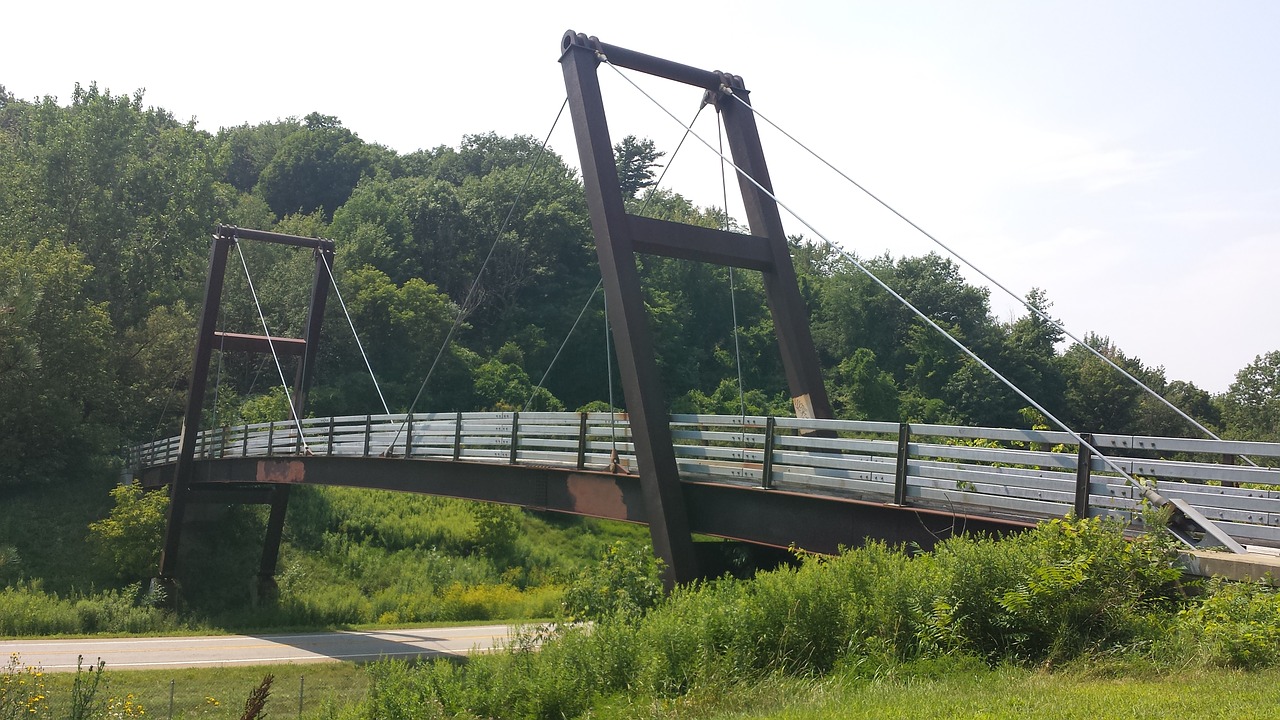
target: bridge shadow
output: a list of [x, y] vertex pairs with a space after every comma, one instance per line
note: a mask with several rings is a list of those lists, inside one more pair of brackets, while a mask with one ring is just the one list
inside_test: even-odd
[[284, 662], [311, 662], [325, 660], [365, 663], [386, 659], [414, 660], [437, 658], [462, 659], [475, 652], [486, 652], [509, 643], [514, 627], [505, 625], [479, 625], [458, 627], [359, 631], [334, 631], [307, 633], [246, 635], [269, 645], [267, 653]]

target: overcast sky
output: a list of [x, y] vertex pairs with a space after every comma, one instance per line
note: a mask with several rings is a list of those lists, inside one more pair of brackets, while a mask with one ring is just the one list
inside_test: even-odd
[[[623, 47], [743, 76], [760, 111], [1018, 294], [1043, 287], [1069, 331], [1107, 334], [1125, 352], [1217, 393], [1256, 355], [1280, 348], [1275, 308], [1280, 297], [1280, 92], [1280, 2], [736, 2], [469, 2], [126, 2], [11, 2], [0, 47], [0, 83], [21, 98], [70, 97], [74, 84], [94, 82], [117, 93], [146, 89], [145, 100], [209, 130], [319, 112], [336, 116], [363, 138], [404, 152], [456, 143], [467, 133], [545, 135], [565, 94], [557, 56], [560, 36], [569, 27]], [[863, 257], [917, 255], [937, 248], [777, 134], [763, 127], [765, 149], [779, 197], [822, 234]], [[683, 130], [606, 68], [601, 69], [614, 139], [636, 132], [671, 152]], [[703, 204], [721, 204], [717, 158], [693, 139], [672, 165], [669, 186]], [[701, 93], [632, 75], [682, 119], [695, 116]], [[577, 165], [568, 118], [552, 134], [553, 149]], [[995, 289], [992, 306], [1002, 320], [1022, 311]], [[708, 110], [695, 129], [714, 143], [715, 117]], [[800, 221], [783, 216], [788, 232], [815, 235]]]

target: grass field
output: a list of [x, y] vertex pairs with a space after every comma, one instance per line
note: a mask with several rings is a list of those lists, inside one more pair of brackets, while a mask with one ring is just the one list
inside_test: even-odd
[[1196, 670], [1178, 673], [1104, 677], [1085, 671], [1046, 672], [1005, 667], [996, 669], [955, 670], [936, 676], [890, 676], [870, 679], [833, 676], [823, 679], [774, 679], [745, 688], [739, 687], [700, 693], [643, 708], [623, 704], [598, 708], [594, 716], [602, 718], [660, 717], [720, 720], [1007, 720], [1030, 718], [1057, 720], [1153, 719], [1176, 718], [1183, 720], [1202, 718], [1262, 719], [1280, 717], [1280, 670], [1253, 672]]
[[[638, 707], [624, 698], [599, 704], [589, 716], [604, 718], [687, 718], [691, 720], [1010, 720], [1030, 717], [1067, 720], [1194, 718], [1262, 719], [1280, 717], [1280, 670], [1253, 672], [1199, 670], [1112, 677], [1079, 670], [1048, 672], [1007, 667], [988, 669], [965, 665], [938, 672], [888, 671], [881, 677], [836, 676], [821, 679], [773, 678], [747, 687], [737, 686], [703, 690], [683, 697]], [[239, 718], [246, 697], [268, 672], [276, 676], [267, 710], [272, 719], [364, 717], [360, 707], [369, 687], [364, 667], [346, 663], [153, 671], [108, 671], [108, 696], [121, 699], [131, 692], [145, 709], [145, 718]], [[68, 695], [72, 675], [46, 676], [54, 699]], [[174, 690], [173, 713], [169, 713], [170, 682]], [[297, 710], [300, 688], [304, 699], [301, 716]]]
[[[368, 687], [368, 676], [362, 667], [351, 663], [315, 663], [290, 665], [136, 671], [114, 671], [107, 667], [105, 678], [106, 687], [99, 690], [99, 698], [122, 700], [131, 694], [146, 713], [141, 717], [182, 719], [205, 718], [240, 718], [248, 694], [260, 683], [267, 673], [275, 676], [267, 708], [268, 716], [280, 720], [287, 718], [325, 718], [339, 716], [344, 709], [351, 709], [364, 698]], [[62, 717], [75, 676], [71, 673], [45, 674], [44, 678], [54, 717]], [[299, 716], [300, 693], [303, 700], [302, 712]], [[173, 700], [170, 714], [170, 689]]]

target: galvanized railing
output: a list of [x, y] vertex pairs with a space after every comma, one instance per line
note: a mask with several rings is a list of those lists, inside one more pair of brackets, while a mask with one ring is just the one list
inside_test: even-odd
[[[1080, 516], [1114, 516], [1140, 526], [1142, 519], [1141, 493], [1066, 432], [750, 416], [673, 415], [670, 424], [682, 478], [933, 508], [956, 513], [1029, 520], [1059, 517], [1073, 511]], [[635, 459], [625, 416], [606, 413], [433, 413], [412, 415], [367, 415], [304, 419], [299, 430], [292, 420], [202, 431], [196, 455], [203, 458], [297, 456], [397, 457], [635, 472]], [[1097, 434], [1086, 439], [1124, 471], [1155, 481], [1162, 496], [1186, 501], [1242, 544], [1280, 548], [1280, 490], [1280, 469], [1234, 465], [1235, 456], [1249, 456], [1261, 465], [1280, 457], [1280, 444]], [[177, 462], [177, 437], [135, 447], [129, 462], [136, 469]]]

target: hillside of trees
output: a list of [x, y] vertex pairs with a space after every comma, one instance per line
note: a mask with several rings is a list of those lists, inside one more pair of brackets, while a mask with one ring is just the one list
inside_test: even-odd
[[[393, 411], [407, 409], [460, 311], [464, 320], [416, 407], [420, 410], [523, 408], [599, 279], [580, 180], [562, 157], [542, 154], [535, 138], [474, 134], [457, 144], [402, 154], [361, 138], [335, 117], [318, 114], [206, 131], [145, 103], [142, 94], [118, 95], [78, 85], [68, 102], [20, 100], [0, 91], [0, 485], [62, 482], [113, 461], [121, 447], [177, 431], [211, 232], [217, 222], [337, 240], [336, 277]], [[1025, 403], [916, 319], [831, 248], [798, 237], [792, 239], [795, 261], [833, 403], [839, 417], [1020, 426], [1041, 422]], [[1032, 314], [1004, 323], [992, 316], [987, 290], [966, 284], [952, 260], [932, 256], [866, 259], [874, 272], [1075, 428], [1083, 431], [1194, 434], [1191, 428], [1082, 348], [1062, 349], [1060, 333]], [[649, 257], [642, 268], [661, 368], [673, 411], [739, 412], [732, 301], [727, 269]], [[1091, 334], [1094, 346], [1209, 426], [1237, 438], [1278, 439], [1280, 353], [1270, 353], [1243, 369], [1227, 393], [1215, 397]], [[739, 272], [734, 281], [747, 412], [787, 414], [789, 405], [758, 274]], [[601, 300], [597, 295], [534, 400], [534, 409], [576, 409], [610, 397]], [[317, 415], [374, 411], [381, 407], [337, 303], [330, 303], [310, 411]], [[306, 253], [246, 243], [243, 249], [273, 334], [300, 334], [310, 270]], [[206, 423], [280, 417], [284, 402], [264, 359], [229, 355], [217, 361], [217, 389]], [[616, 150], [632, 209], [653, 216], [717, 225], [727, 220], [720, 209], [696, 207], [680, 195], [651, 186], [662, 154], [650, 142], [627, 137]], [[244, 277], [233, 260], [224, 297], [223, 330], [257, 332], [260, 323]], [[473, 292], [471, 283], [527, 176], [530, 180]], [[1034, 290], [1028, 301], [1048, 311], [1051, 299]]]

